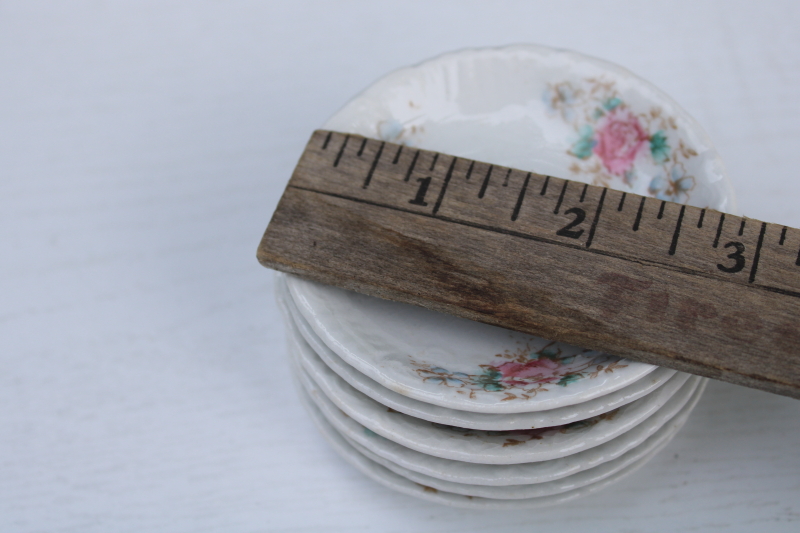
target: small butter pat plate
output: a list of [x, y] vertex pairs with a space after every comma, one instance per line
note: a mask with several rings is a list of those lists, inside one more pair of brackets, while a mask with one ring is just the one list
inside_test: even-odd
[[[612, 188], [666, 200], [736, 213], [734, 194], [721, 159], [699, 124], [681, 107], [656, 87], [619, 66], [580, 54], [531, 44], [449, 53], [384, 76], [343, 107], [322, 127], [458, 156]], [[420, 308], [387, 302], [314, 283], [289, 280], [292, 296], [318, 336], [348, 364], [398, 394], [446, 408], [486, 413], [514, 413], [553, 409], [586, 401], [623, 388], [654, 369], [645, 365], [441, 315]]]
[[480, 413], [451, 409], [419, 401], [397, 393], [381, 385], [345, 362], [321, 341], [299, 311], [289, 295], [283, 274], [277, 274], [276, 289], [280, 306], [284, 311], [287, 327], [296, 328], [315, 353], [301, 349], [298, 355], [306, 359], [303, 366], [313, 374], [312, 367], [323, 362], [349, 384], [379, 403], [411, 416], [432, 422], [466, 428], [499, 431], [518, 429], [530, 429], [563, 425], [600, 415], [636, 400], [654, 391], [672, 377], [677, 371], [662, 367], [618, 391], [581, 403], [551, 410], [504, 414]]
[[397, 302], [380, 299], [290, 276], [285, 276], [292, 299], [317, 336], [337, 355], [360, 372], [394, 392], [419, 401], [452, 409], [476, 412], [505, 414], [549, 410], [585, 402], [624, 388], [654, 371], [656, 366], [631, 361], [607, 354], [512, 331]]
[[328, 421], [349, 440], [357, 443], [377, 455], [407, 469], [444, 480], [468, 484], [495, 486], [520, 485], [553, 481], [599, 465], [617, 458], [639, 446], [682, 412], [687, 405], [692, 406], [704, 388], [706, 380], [702, 378], [697, 388], [688, 384], [654, 415], [624, 434], [601, 445], [564, 457], [547, 461], [504, 465], [476, 463], [437, 457], [411, 449], [379, 435], [347, 415], [332, 403], [308, 376], [304, 374], [298, 363], [293, 362], [296, 379], [308, 393]]
[[[680, 428], [671, 424], [662, 429], [670, 430], [668, 437], [660, 440], [657, 444], [650, 446], [649, 441], [621, 457], [598, 466], [558, 480], [542, 483], [522, 485], [496, 486], [474, 485], [445, 481], [409, 470], [380, 457], [354, 442], [348, 441], [358, 452], [395, 473], [414, 482], [439, 490], [468, 496], [497, 499], [521, 499], [536, 498], [564, 493], [600, 482], [618, 473], [634, 463], [651, 458], [664, 448]], [[681, 416], [681, 426], [687, 417]]]
[[[299, 373], [301, 382], [310, 390], [318, 388], [332, 402], [347, 415], [377, 434], [410, 448], [429, 455], [462, 461], [489, 464], [511, 464], [549, 460], [570, 455], [606, 442], [628, 431], [658, 411], [685, 384], [690, 387], [696, 386], [698, 378], [683, 379], [686, 374], [676, 375], [666, 384], [650, 395], [603, 415], [561, 426], [528, 430], [496, 431], [475, 430], [432, 423], [403, 414], [376, 402], [353, 388], [322, 363], [313, 377], [302, 367]], [[300, 357], [294, 354], [297, 350], [310, 349], [301, 339], [292, 338], [290, 342], [290, 350], [296, 360], [301, 361]]]
[[415, 66], [398, 69], [381, 78], [350, 101], [322, 126], [326, 129], [350, 133], [518, 169], [603, 186], [650, 197], [728, 212], [736, 212], [733, 189], [717, 150], [700, 125], [670, 97], [650, 83], [618, 65], [577, 53], [528, 44], [496, 48], [470, 49], [444, 54]]
[[305, 391], [300, 390], [301, 397], [313, 420], [326, 439], [345, 460], [372, 479], [387, 487], [409, 495], [446, 505], [465, 508], [507, 510], [525, 508], [536, 508], [547, 507], [567, 502], [592, 493], [618, 481], [644, 465], [659, 450], [656, 449], [616, 472], [594, 483], [560, 493], [519, 499], [498, 499], [465, 495], [438, 489], [409, 479], [370, 459], [359, 451], [331, 426]]

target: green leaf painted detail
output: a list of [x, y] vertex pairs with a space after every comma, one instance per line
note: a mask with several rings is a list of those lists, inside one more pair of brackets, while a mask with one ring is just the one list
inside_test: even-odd
[[659, 130], [650, 137], [650, 148], [652, 156], [655, 162], [660, 164], [663, 163], [669, 159], [670, 153], [670, 148], [668, 144], [667, 137], [663, 130]]
[[560, 379], [556, 384], [560, 386], [566, 386], [575, 381], [577, 381], [584, 376], [577, 374], [567, 374]]
[[577, 157], [584, 160], [589, 158], [592, 154], [592, 150], [595, 144], [594, 137], [594, 129], [589, 125], [584, 125], [579, 132], [580, 137], [572, 147], [570, 152]]
[[603, 106], [606, 110], [610, 111], [614, 109], [619, 106], [622, 102], [621, 98], [614, 97], [607, 100], [603, 103]]

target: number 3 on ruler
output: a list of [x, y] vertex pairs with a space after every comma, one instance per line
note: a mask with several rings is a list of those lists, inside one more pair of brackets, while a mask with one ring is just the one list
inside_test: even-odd
[[716, 265], [719, 270], [728, 273], [736, 273], [742, 270], [745, 266], [745, 257], [742, 255], [745, 250], [745, 246], [739, 242], [732, 241], [725, 244], [724, 248], [735, 247], [736, 251], [730, 253], [727, 257], [734, 260], [735, 264], [733, 266], [729, 267], [720, 264]]

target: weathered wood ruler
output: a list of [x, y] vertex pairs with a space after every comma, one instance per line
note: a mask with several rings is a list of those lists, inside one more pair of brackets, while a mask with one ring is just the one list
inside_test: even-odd
[[258, 259], [264, 266], [371, 295], [418, 305], [462, 317], [676, 369], [800, 398], [800, 230], [557, 178], [337, 132], [317, 131], [312, 135], [258, 248]]

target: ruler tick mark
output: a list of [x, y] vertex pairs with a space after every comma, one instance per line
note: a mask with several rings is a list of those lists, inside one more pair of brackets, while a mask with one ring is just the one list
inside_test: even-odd
[[331, 131], [329, 131], [322, 146], [322, 150], [326, 150], [331, 138], [333, 132]]
[[784, 245], [785, 238], [786, 236], [787, 228], [785, 225], [782, 230], [779, 242], [779, 245]]
[[585, 184], [580, 197], [579, 201], [580, 203], [584, 202], [584, 201], [588, 187], [588, 184]]
[[565, 181], [563, 186], [554, 211], [554, 214], [558, 214], [568, 185], [570, 181]]
[[434, 157], [430, 166], [429, 171], [433, 171], [439, 156], [439, 153], [435, 153]]
[[544, 196], [546, 193], [548, 185], [550, 178], [550, 176], [546, 176], [543, 186], [541, 190], [540, 195]]
[[745, 225], [746, 219], [743, 218], [741, 222], [741, 223], [738, 234], [740, 236], [742, 236], [745, 228]]
[[[753, 283], [756, 277], [757, 268], [759, 263], [761, 250], [766, 230], [767, 225], [766, 223], [762, 223], [758, 241], [756, 247], [751, 269], [749, 277], [749, 283]], [[743, 220], [742, 227], [744, 224]]]
[[340, 161], [350, 137], [349, 135], [345, 135], [345, 137], [342, 145], [340, 148], [339, 152], [338, 152], [334, 162], [333, 167], [337, 167]]
[[415, 154], [405, 176], [404, 181], [408, 182], [414, 169], [420, 153], [420, 150], [416, 150]]
[[663, 218], [664, 211], [666, 202], [662, 200], [657, 217], [659, 220]]
[[673, 236], [671, 244], [669, 251], [669, 255], [674, 255], [676, 250], [681, 228], [682, 222], [684, 215], [686, 206], [682, 204], [679, 214]]
[[593, 222], [592, 222], [586, 244], [586, 248], [590, 247], [593, 240], [600, 215], [604, 202], [605, 197], [607, 192], [607, 188], [603, 188]]
[[382, 154], [382, 152], [385, 146], [385, 142], [381, 142], [381, 143], [377, 152], [367, 175], [363, 184], [362, 188], [365, 189], [369, 186], [371, 180], [377, 165]]
[[640, 203], [633, 227], [633, 231], [638, 231], [642, 215], [644, 204], [645, 206], [646, 197], [642, 197]]
[[465, 179], [468, 180], [469, 180], [472, 173], [474, 167], [475, 161], [471, 161], [471, 162], [466, 174]]
[[490, 178], [491, 174], [493, 170], [493, 165], [488, 166], [488, 170], [483, 182], [480, 190], [478, 194], [478, 198], [483, 198], [485, 194]]
[[702, 209], [700, 213], [699, 220], [698, 218], [697, 228], [702, 228], [703, 226], [703, 222], [706, 211], [706, 209]]
[[623, 192], [618, 206], [617, 211], [620, 212], [622, 211], [627, 194], [628, 193]]
[[444, 180], [443, 184], [436, 202], [433, 209], [432, 213], [435, 215], [438, 211], [440, 207], [453, 172], [457, 159], [458, 158], [454, 157], [450, 165]]
[[509, 178], [511, 173], [511, 168], [509, 168], [504, 179], [503, 186], [503, 187], [507, 187], [509, 182]]
[[721, 213], [715, 239], [713, 243], [713, 248], [717, 248], [719, 243], [720, 236], [722, 231], [725, 215], [724, 213]]
[[358, 157], [361, 157], [365, 148], [367, 142], [367, 138], [364, 138], [358, 151], [357, 154]]
[[522, 187], [519, 194], [515, 207], [511, 216], [511, 221], [516, 221], [520, 212], [523, 201], [526, 191], [531, 175], [530, 171], [526, 176]]
[[398, 162], [403, 149], [403, 145], [400, 145], [398, 149], [392, 162], [393, 164], [397, 164]]

